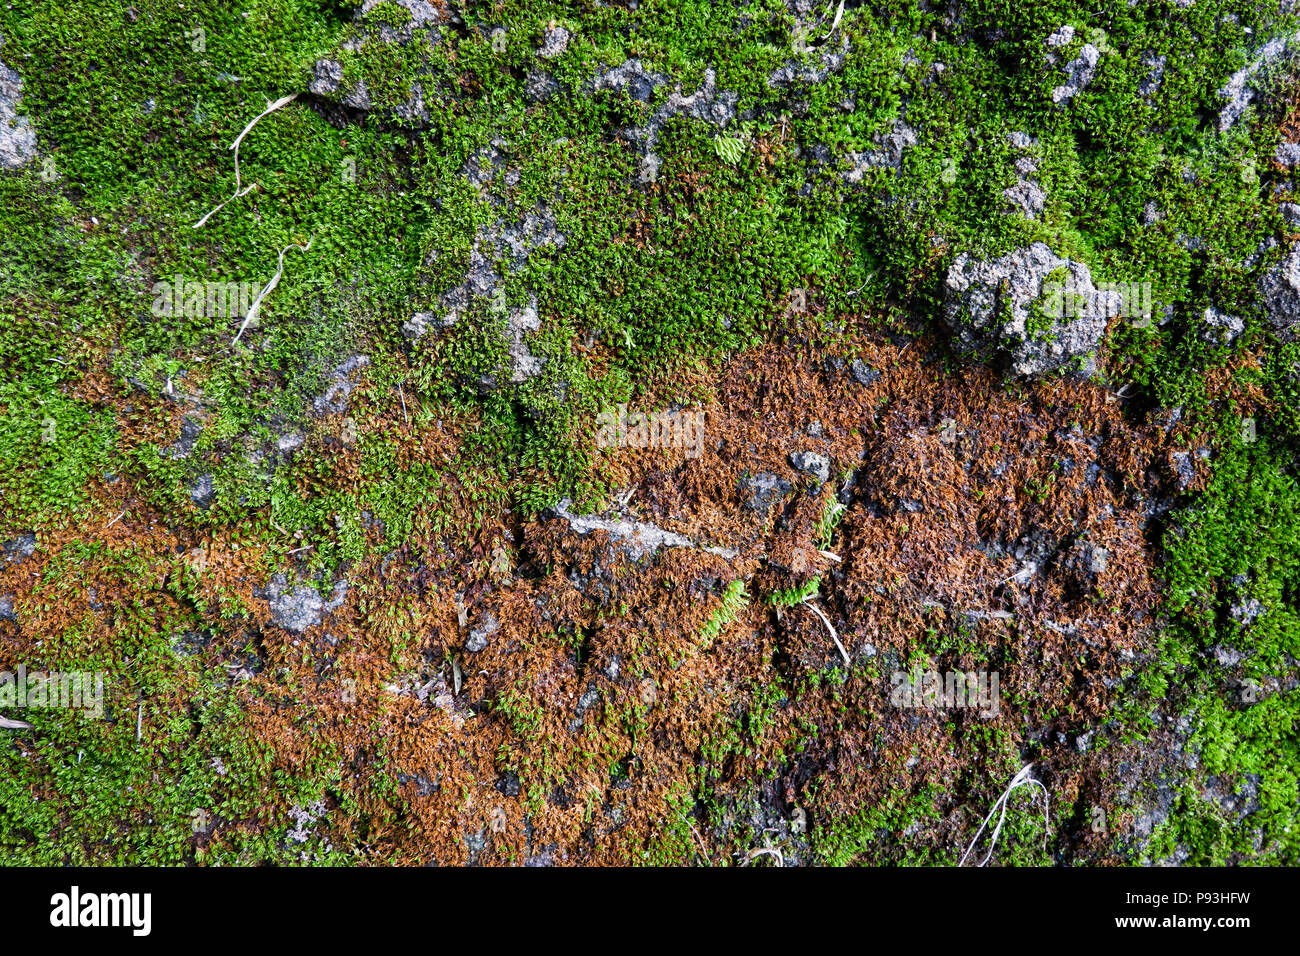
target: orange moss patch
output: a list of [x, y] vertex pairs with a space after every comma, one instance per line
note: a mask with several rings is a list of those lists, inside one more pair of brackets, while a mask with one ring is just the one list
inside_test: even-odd
[[[224, 668], [258, 737], [274, 746], [277, 770], [308, 773], [325, 763], [339, 774], [326, 823], [329, 839], [379, 863], [625, 863], [668, 858], [735, 862], [766, 838], [754, 821], [779, 821], [792, 858], [809, 859], [808, 837], [788, 828], [797, 807], [821, 831], [869, 807], [914, 796], [930, 801], [939, 822], [926, 828], [929, 853], [958, 857], [1009, 759], [1031, 752], [1058, 805], [1106, 799], [1107, 754], [1080, 753], [1072, 738], [1106, 719], [1124, 670], [1147, 652], [1158, 609], [1150, 524], [1171, 492], [1176, 434], [1126, 418], [1124, 404], [1090, 383], [1002, 384], [983, 369], [951, 370], [920, 341], [906, 345], [850, 333], [830, 352], [794, 331], [789, 338], [737, 356], [721, 371], [684, 382], [690, 393], [708, 395], [703, 454], [631, 449], [599, 451], [605, 476], [628, 496], [609, 518], [652, 524], [694, 542], [634, 560], [607, 530], [579, 535], [561, 518], [457, 528], [459, 545], [420, 528], [410, 544], [339, 571], [350, 582], [344, 603], [300, 635], [275, 625], [263, 589], [276, 568], [296, 583], [317, 582], [304, 558], [246, 544], [236, 529], [208, 535], [168, 527], [125, 482], [95, 491], [98, 506], [27, 562], [0, 569], [0, 591], [15, 592], [23, 627], [0, 623], [6, 653], [34, 654], [34, 635], [67, 631], [85, 612], [41, 574], [76, 542], [146, 555], [150, 573], [114, 576], [108, 556], [76, 577], [103, 587], [115, 607], [151, 607], [160, 621], [201, 611], [216, 636], [200, 650], [202, 664]], [[998, 714], [901, 708], [890, 701], [894, 674], [916, 668], [998, 671], [1002, 696]], [[377, 416], [397, 437], [399, 467], [450, 467], [462, 450], [458, 422], [409, 423], [388, 399], [359, 388], [351, 414]], [[328, 420], [301, 451], [333, 463], [318, 488], [361, 489], [358, 457]], [[256, 819], [220, 821], [204, 839], [215, 843], [284, 821], [287, 809], [269, 792]], [[825, 624], [811, 609], [772, 601], [818, 578], [816, 604], [855, 660], [848, 675]], [[750, 594], [709, 641], [701, 634], [735, 580]], [[110, 652], [111, 613], [79, 633], [80, 649]], [[825, 485], [791, 465], [793, 453], [824, 455], [832, 469]], [[464, 514], [481, 491], [448, 480]], [[133, 440], [169, 440], [142, 414]], [[887, 858], [903, 837], [892, 833], [864, 852]], [[880, 374], [870, 385], [852, 379], [854, 357]], [[183, 683], [153, 711], [185, 708]], [[689, 850], [671, 842], [684, 804]], [[760, 475], [778, 490], [765, 501], [754, 490]], [[472, 633], [487, 640], [481, 652], [466, 649]], [[826, 525], [836, 500], [845, 506], [837, 524]]]

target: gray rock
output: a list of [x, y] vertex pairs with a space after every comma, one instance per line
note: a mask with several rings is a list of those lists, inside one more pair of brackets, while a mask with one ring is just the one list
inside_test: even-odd
[[408, 338], [417, 339], [431, 331], [444, 331], [453, 327], [456, 323], [458, 316], [454, 311], [440, 316], [433, 312], [416, 312], [402, 327], [403, 334]]
[[192, 416], [187, 415], [182, 418], [181, 433], [178, 440], [171, 448], [171, 457], [175, 459], [185, 458], [190, 454], [203, 430], [200, 422]]
[[356, 377], [361, 368], [369, 365], [369, 357], [358, 354], [351, 356], [337, 366], [329, 375], [330, 383], [323, 394], [313, 400], [313, 409], [317, 414], [340, 413], [346, 410], [348, 398], [357, 385]]
[[487, 648], [490, 637], [498, 632], [500, 625], [495, 615], [489, 611], [484, 611], [480, 618], [478, 625], [471, 630], [465, 644], [466, 651], [473, 653], [479, 653]]
[[1217, 94], [1226, 101], [1219, 114], [1218, 127], [1220, 132], [1231, 129], [1265, 87], [1274, 67], [1294, 56], [1300, 35], [1286, 37], [1277, 37], [1267, 42], [1247, 65], [1233, 74]]
[[819, 483], [824, 483], [829, 480], [830, 476], [831, 463], [829, 459], [822, 455], [812, 452], [794, 452], [789, 457], [790, 463], [797, 469], [818, 478]]
[[548, 73], [537, 68], [529, 71], [525, 81], [525, 96], [529, 101], [539, 103], [547, 101], [559, 91], [561, 85]]
[[[651, 524], [624, 518], [609, 518], [573, 514], [570, 510], [571, 502], [567, 497], [554, 508], [555, 516], [568, 522], [573, 531], [584, 536], [598, 530], [607, 532], [613, 542], [633, 561], [652, 555], [662, 548], [670, 547], [700, 548], [697, 544], [689, 539]], [[702, 550], [728, 558], [735, 557], [734, 552], [719, 548], [703, 547]]]
[[1018, 176], [1025, 177], [1031, 176], [1037, 172], [1037, 162], [1032, 156], [1022, 156], [1015, 161], [1014, 168]]
[[[645, 180], [645, 163], [657, 168], [660, 160], [655, 153], [663, 127], [674, 117], [685, 117], [723, 128], [735, 117], [740, 94], [734, 91], [717, 90], [716, 71], [706, 68], [700, 88], [687, 96], [678, 85], [653, 112], [645, 123], [622, 131], [623, 136], [636, 145], [644, 158], [642, 176]], [[666, 75], [647, 70], [639, 59], [633, 58], [594, 77], [587, 85], [588, 90], [624, 90], [632, 99], [645, 103], [651, 102], [658, 90], [670, 82]]]
[[774, 474], [766, 472], [740, 479], [741, 491], [749, 492], [749, 498], [745, 505], [750, 511], [766, 516], [774, 505], [792, 492], [794, 485]]
[[1288, 168], [1292, 168], [1300, 164], [1300, 143], [1284, 142], [1277, 146], [1274, 155], [1275, 160], [1280, 164]]
[[215, 499], [215, 489], [212, 475], [206, 474], [199, 477], [189, 492], [191, 500], [201, 509], [207, 510]]
[[901, 168], [904, 153], [907, 148], [916, 145], [919, 140], [917, 131], [900, 119], [895, 121], [890, 133], [878, 134], [875, 138], [879, 148], [865, 153], [852, 153], [849, 157], [852, 167], [844, 174], [843, 179], [850, 184], [860, 183], [869, 170], [887, 168], [896, 170]]
[[326, 58], [316, 62], [313, 71], [313, 78], [309, 83], [309, 92], [318, 95], [327, 95], [337, 92], [342, 85], [344, 76], [342, 65], [337, 61]]
[[[1100, 59], [1100, 50], [1089, 42], [1082, 47], [1077, 57], [1064, 65], [1063, 70], [1066, 76], [1065, 82], [1052, 90], [1051, 97], [1053, 103], [1060, 104], [1067, 102], [1089, 85], [1093, 78]], [[1073, 28], [1065, 26], [1048, 38], [1048, 47], [1060, 47], [1066, 45], [1073, 37]], [[1057, 63], [1056, 54], [1048, 54], [1048, 62]]]
[[1046, 38], [1046, 45], [1050, 48], [1060, 48], [1068, 45], [1073, 39], [1075, 35], [1075, 28], [1070, 25], [1064, 25]]
[[319, 800], [307, 807], [295, 806], [288, 811], [289, 815], [294, 821], [294, 825], [286, 834], [287, 840], [299, 844], [307, 842], [312, 836], [312, 829], [316, 823], [326, 815], [327, 809], [324, 800]]
[[1168, 60], [1166, 55], [1156, 55], [1152, 52], [1147, 52], [1142, 59], [1142, 64], [1148, 68], [1149, 72], [1147, 76], [1139, 85], [1138, 91], [1140, 96], [1148, 98], [1157, 92], [1162, 84]]
[[1083, 544], [1079, 550], [1079, 565], [1091, 575], [1099, 575], [1107, 572], [1110, 553], [1104, 548], [1090, 544]]
[[4, 542], [0, 547], [3, 552], [3, 565], [20, 564], [35, 553], [37, 544], [34, 534], [27, 533]]
[[513, 310], [508, 313], [506, 323], [507, 350], [510, 361], [510, 374], [509, 381], [513, 384], [521, 384], [541, 373], [545, 360], [531, 354], [526, 343], [525, 335], [540, 331], [540, 320], [536, 308], [536, 299], [530, 296], [529, 306], [521, 310]]
[[276, 443], [277, 450], [282, 453], [287, 453], [296, 450], [302, 446], [305, 440], [305, 436], [300, 432], [292, 432], [278, 437]]
[[348, 588], [348, 582], [342, 579], [335, 584], [329, 601], [324, 600], [317, 589], [309, 585], [300, 585], [290, 588], [285, 573], [275, 575], [265, 589], [258, 594], [268, 600], [273, 623], [291, 633], [300, 634], [321, 621], [326, 613], [334, 610], [342, 604]]
[[17, 620], [13, 604], [14, 596], [10, 594], [0, 595], [0, 621], [8, 621], [13, 622]]
[[559, 56], [566, 50], [571, 37], [569, 31], [563, 27], [558, 26], [546, 28], [542, 44], [536, 54], [543, 59], [549, 59]]
[[1228, 344], [1235, 340], [1245, 329], [1245, 322], [1240, 318], [1226, 313], [1216, 307], [1211, 307], [1206, 309], [1203, 315], [1203, 321], [1206, 327], [1202, 332], [1202, 337], [1208, 341], [1221, 344]]
[[1212, 652], [1217, 664], [1222, 667], [1231, 668], [1235, 667], [1246, 659], [1247, 655], [1238, 649], [1228, 647], [1221, 645], [1217, 645], [1212, 648]]
[[1005, 190], [1003, 195], [1012, 205], [1014, 209], [1029, 219], [1036, 219], [1041, 214], [1045, 207], [1047, 198], [1046, 194], [1039, 184], [1033, 179], [1025, 178]]
[[1264, 605], [1257, 598], [1248, 598], [1243, 601], [1231, 605], [1229, 611], [1230, 615], [1234, 621], [1241, 625], [1246, 626], [1253, 624], [1265, 611]]
[[203, 631], [181, 631], [172, 635], [170, 642], [173, 652], [182, 657], [192, 657], [201, 653], [211, 642], [211, 636]]
[[[1038, 242], [991, 261], [978, 261], [966, 252], [957, 256], [947, 274], [943, 317], [964, 346], [980, 354], [995, 352], [1006, 355], [1013, 375], [1036, 376], [1081, 361], [1084, 374], [1091, 374], [1092, 356], [1104, 336], [1108, 319], [1118, 314], [1122, 301], [1119, 292], [1096, 290], [1086, 265], [1056, 256], [1044, 243]], [[1030, 328], [1030, 307], [1046, 293], [1041, 320], [1046, 327], [1036, 330]], [[1060, 269], [1068, 273], [1061, 289], [1044, 289], [1045, 278]]]
[[[316, 61], [308, 88], [310, 93], [352, 108], [368, 111], [373, 108], [373, 101], [364, 81], [358, 78], [354, 83], [347, 82], [341, 61], [349, 54], [366, 55], [368, 51], [384, 46], [408, 47], [418, 38], [426, 38], [430, 48], [438, 43], [447, 25], [457, 18], [450, 7], [421, 0], [391, 0], [409, 13], [408, 20], [399, 26], [382, 23], [367, 22], [367, 14], [386, 0], [365, 0], [353, 17], [359, 35], [344, 42], [341, 51]], [[412, 82], [408, 99], [394, 106], [391, 111], [394, 116], [413, 125], [426, 125], [429, 119], [425, 101], [425, 87], [433, 84], [433, 71], [427, 68], [421, 78]]]
[[864, 385], [871, 385], [880, 379], [881, 373], [864, 362], [860, 359], [854, 359], [850, 365], [850, 374], [853, 380], [859, 384]]
[[[545, 246], [563, 248], [567, 238], [557, 230], [553, 214], [544, 206], [528, 211], [515, 221], [501, 219], [480, 229], [470, 253], [470, 264], [461, 282], [438, 296], [439, 311], [418, 312], [403, 324], [402, 331], [408, 338], [417, 339], [433, 330], [442, 331], [455, 326], [466, 313], [487, 313], [505, 318], [501, 332], [509, 355], [509, 367], [479, 377], [478, 386], [485, 391], [495, 389], [503, 380], [518, 385], [540, 374], [545, 360], [530, 353], [526, 338], [541, 329], [536, 297], [531, 295], [523, 308], [505, 305], [505, 278], [498, 268], [503, 264], [508, 274], [522, 271], [534, 251]], [[461, 169], [462, 175], [488, 195], [499, 179], [507, 184], [518, 171], [509, 169], [506, 141], [497, 138], [474, 154]]]
[[1203, 784], [1202, 799], [1213, 803], [1231, 819], [1239, 821], [1260, 809], [1258, 794], [1261, 775], [1253, 773], [1241, 774], [1240, 788], [1234, 788], [1218, 775], [1208, 775]]
[[431, 40], [435, 40], [441, 35], [436, 27], [449, 21], [452, 17], [442, 5], [428, 2], [428, 0], [364, 0], [356, 17], [358, 22], [374, 9], [387, 3], [394, 3], [404, 9], [410, 16], [409, 20], [401, 25], [395, 27], [385, 23], [378, 27], [378, 39], [383, 43], [406, 45], [421, 31], [427, 32]]
[[[19, 75], [0, 59], [0, 167], [12, 169], [20, 167], [34, 158], [37, 151], [36, 133], [27, 116], [19, 115], [18, 108], [22, 93], [23, 81]], [[4, 39], [0, 36], [0, 49]]]
[[646, 69], [639, 59], [632, 58], [600, 74], [591, 81], [591, 88], [597, 90], [624, 90], [630, 98], [643, 103], [649, 103], [658, 87], [668, 83], [668, 78], [665, 74], [652, 72]]
[[1259, 281], [1259, 289], [1264, 302], [1267, 318], [1278, 338], [1284, 341], [1294, 341], [1300, 333], [1300, 247], [1293, 247], [1285, 258], [1262, 276]]
[[839, 45], [817, 48], [817, 60], [809, 64], [804, 57], [785, 61], [768, 76], [767, 84], [770, 89], [779, 89], [791, 86], [820, 84], [833, 74], [842, 70], [847, 60], [848, 42], [847, 37], [841, 37]]

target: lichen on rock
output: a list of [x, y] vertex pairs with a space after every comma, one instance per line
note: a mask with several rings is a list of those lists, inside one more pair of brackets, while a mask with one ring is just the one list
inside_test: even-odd
[[[1045, 243], [1038, 242], [991, 260], [979, 260], [964, 252], [954, 259], [945, 279], [944, 319], [964, 347], [979, 354], [1002, 356], [1013, 375], [1033, 377], [1061, 369], [1091, 375], [1095, 353], [1101, 343], [1109, 320], [1120, 312], [1120, 293], [1096, 289], [1087, 265], [1059, 257]], [[1046, 281], [1056, 272], [1061, 277], [1054, 290]]]

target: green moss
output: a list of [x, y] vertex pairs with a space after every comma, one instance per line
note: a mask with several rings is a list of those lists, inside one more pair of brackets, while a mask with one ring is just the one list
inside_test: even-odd
[[[1286, 228], [1274, 207], [1269, 168], [1279, 117], [1263, 106], [1222, 136], [1210, 128], [1222, 84], [1265, 39], [1296, 27], [1263, 0], [1201, 0], [1192, 6], [1109, 3], [1082, 16], [1076, 3], [971, 0], [958, 27], [920, 2], [846, 11], [844, 66], [818, 83], [769, 84], [782, 64], [819, 65], [821, 54], [792, 49], [793, 18], [781, 0], [725, 8], [700, 0], [570, 9], [511, 0], [403, 47], [376, 41], [378, 31], [408, 24], [407, 10], [385, 2], [351, 23], [357, 4], [256, 0], [238, 7], [146, 4], [131, 18], [114, 4], [37, 2], [0, 10], [5, 62], [21, 73], [45, 161], [0, 177], [0, 536], [59, 528], [90, 500], [91, 486], [116, 476], [185, 528], [231, 531], [282, 550], [284, 529], [301, 531], [311, 570], [333, 571], [425, 537], [465, 537], [511, 510], [530, 517], [564, 495], [595, 504], [609, 486], [590, 441], [596, 413], [783, 332], [782, 304], [791, 287], [816, 288], [828, 321], [935, 328], [944, 270], [958, 250], [992, 257], [1037, 240], [1089, 266], [1098, 280], [1149, 283], [1169, 322], [1112, 326], [1107, 374], [1133, 386], [1142, 407], [1173, 407], [1215, 449], [1210, 489], [1184, 498], [1163, 544], [1171, 625], [1144, 687], [1169, 693], [1194, 723], [1207, 770], [1233, 780], [1259, 773], [1260, 808], [1245, 825], [1220, 820], [1193, 795], [1165, 829], [1205, 861], [1231, 858], [1252, 826], [1265, 832], [1265, 859], [1294, 860], [1296, 754], [1288, 742], [1294, 690], [1242, 709], [1211, 660], [1216, 645], [1249, 653], [1242, 675], [1265, 680], [1297, 655], [1300, 506], [1292, 463], [1300, 436], [1300, 345], [1276, 343], [1261, 316], [1257, 276], [1283, 256]], [[307, 802], [331, 791], [338, 769], [323, 752], [300, 781], [273, 780], [232, 691], [212, 692], [195, 724], [160, 718], [149, 748], [135, 746], [131, 706], [191, 679], [169, 650], [172, 629], [245, 615], [232, 595], [207, 608], [180, 568], [147, 566], [129, 550], [109, 556], [125, 581], [168, 573], [192, 620], [127, 601], [113, 653], [85, 652], [83, 621], [48, 639], [69, 664], [97, 662], [120, 677], [119, 719], [93, 725], [49, 717], [47, 752], [33, 759], [4, 753], [0, 805], [18, 808], [0, 843], [16, 862], [177, 862], [196, 852], [188, 816], [198, 806], [233, 819], [252, 812], [262, 787], [289, 786]], [[519, 272], [497, 263], [512, 307], [537, 294], [543, 329], [527, 345], [546, 364], [533, 381], [479, 388], [508, 362], [501, 317], [479, 302], [451, 330], [410, 343], [400, 326], [463, 280], [481, 230], [546, 205], [566, 243], [534, 250]], [[258, 326], [233, 345], [238, 317], [151, 315], [152, 285], [163, 278], [266, 283], [282, 247], [312, 238], [310, 253], [293, 252]], [[524, 95], [534, 47], [552, 18], [573, 34], [567, 50], [546, 67], [570, 92], [633, 55], [670, 80], [644, 104], [622, 92], [564, 93], [539, 103]], [[235, 190], [231, 142], [269, 100], [307, 87], [317, 58], [337, 54], [348, 91], [363, 80], [377, 109], [340, 118], [305, 96], [261, 121], [241, 146], [242, 182], [260, 184], [194, 230], [197, 219]], [[643, 125], [674, 90], [696, 92], [711, 70], [717, 90], [735, 93], [735, 118], [721, 126], [676, 116], [661, 131], [655, 188], [635, 185], [641, 154], [616, 131]], [[342, 491], [335, 418], [311, 411], [338, 364], [353, 353], [369, 357], [352, 400], [377, 417], [357, 420], [358, 479]], [[824, 858], [840, 863], [880, 850], [876, 832], [922, 819], [925, 800], [908, 795], [825, 829]], [[381, 418], [462, 424], [464, 441], [455, 461], [405, 465]], [[1062, 110], [1050, 101], [1061, 71], [1044, 60], [1044, 37], [1066, 23], [1078, 30], [1062, 60], [1093, 41], [1103, 52], [1093, 81]], [[1027, 132], [1047, 205], [1038, 221], [1011, 214], [1003, 192], [1015, 181], [1009, 132]], [[1254, 445], [1234, 439], [1241, 415], [1206, 385], [1225, 369], [1266, 397]], [[519, 180], [479, 192], [459, 171], [492, 141], [501, 140]], [[874, 167], [852, 186], [842, 176], [901, 122], [918, 132], [896, 168]], [[690, 860], [685, 795], [671, 805], [652, 860]], [[201, 851], [220, 861], [294, 859], [271, 834]], [[202, 395], [203, 433], [185, 458], [158, 437], [196, 409], [175, 394]], [[1247, 332], [1228, 346], [1204, 340], [1198, 323], [1210, 304], [1246, 319]], [[52, 569], [38, 599], [65, 600], [81, 587], [73, 548]], [[1033, 861], [1033, 813], [1003, 832], [1009, 860]], [[733, 581], [704, 630], [709, 641], [741, 610], [745, 589]], [[105, 404], [76, 394], [89, 368], [106, 369], [117, 392]], [[272, 469], [266, 454], [291, 430], [318, 442]], [[391, 114], [420, 84], [429, 120], [419, 130]], [[537, 730], [528, 702], [506, 693], [501, 707], [518, 733]], [[818, 580], [768, 596], [787, 608], [817, 593]], [[115, 828], [149, 813], [162, 822], [114, 844]], [[832, 502], [816, 529], [828, 549], [841, 514]], [[946, 860], [938, 850], [892, 846], [897, 860]], [[1231, 607], [1253, 600], [1264, 610], [1249, 627], [1235, 622]], [[1152, 55], [1166, 58], [1159, 89], [1142, 97]], [[202, 475], [217, 492], [205, 511], [190, 496]], [[209, 754], [222, 754], [231, 773], [213, 776]], [[151, 808], [152, 776], [172, 782]], [[1241, 371], [1243, 356], [1259, 353], [1262, 369]]]

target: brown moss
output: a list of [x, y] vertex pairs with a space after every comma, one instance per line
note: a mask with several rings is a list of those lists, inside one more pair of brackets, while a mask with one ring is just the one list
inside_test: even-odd
[[[1126, 419], [1124, 405], [1097, 385], [1064, 382], [1006, 387], [982, 369], [952, 369], [922, 341], [904, 346], [850, 331], [835, 342], [839, 357], [860, 359], [883, 374], [871, 385], [859, 385], [808, 332], [794, 325], [783, 340], [737, 356], [719, 372], [691, 371], [644, 396], [646, 409], [687, 394], [707, 396], [704, 454], [618, 449], [597, 452], [610, 486], [627, 490], [629, 514], [735, 556], [672, 547], [634, 563], [603, 530], [579, 537], [560, 519], [520, 522], [508, 515], [447, 540], [425, 526], [406, 547], [345, 569], [352, 586], [343, 605], [300, 637], [276, 628], [259, 589], [287, 559], [224, 529], [207, 536], [168, 526], [127, 482], [94, 490], [96, 506], [24, 564], [0, 568], [0, 591], [17, 593], [24, 630], [0, 623], [7, 653], [32, 654], [32, 633], [57, 633], [86, 612], [40, 575], [70, 542], [100, 542], [149, 554], [152, 576], [114, 575], [109, 565], [81, 567], [77, 587], [96, 581], [117, 605], [138, 601], [164, 615], [175, 612], [165, 577], [195, 571], [197, 594], [212, 607], [236, 612], [204, 660], [226, 664], [258, 736], [273, 745], [278, 769], [307, 772], [322, 757], [340, 762], [351, 815], [332, 812], [333, 840], [377, 861], [515, 863], [534, 857], [561, 863], [639, 863], [664, 831], [668, 803], [685, 793], [727, 807], [767, 779], [772, 813], [803, 807], [815, 827], [938, 783], [945, 788], [926, 836], [937, 852], [950, 853], [972, 834], [981, 795], [1009, 751], [1032, 749], [1059, 805], [1106, 798], [1105, 760], [1060, 741], [1105, 719], [1123, 668], [1147, 650], [1158, 604], [1147, 505], [1170, 492], [1169, 456], [1186, 436]], [[899, 709], [889, 704], [890, 674], [921, 660], [941, 670], [999, 670], [1004, 703], [998, 716]], [[409, 422], [391, 397], [357, 390], [353, 414], [391, 431], [400, 466], [452, 466], [468, 422]], [[304, 451], [332, 466], [302, 490], [365, 489], [358, 452], [341, 439], [339, 420], [323, 420]], [[762, 842], [701, 810], [690, 819], [692, 856], [717, 862]], [[817, 599], [856, 661], [847, 683], [829, 678], [841, 659], [822, 622], [809, 609], [773, 607], [769, 596], [820, 578]], [[123, 431], [131, 442], [174, 441], [180, 416], [140, 404]], [[752, 601], [709, 643], [700, 634], [732, 580], [745, 581]], [[744, 480], [761, 472], [782, 477], [793, 489], [765, 514], [752, 509]], [[835, 473], [823, 487], [791, 466], [790, 454], [810, 451], [831, 458]], [[212, 841], [272, 824], [285, 809], [268, 793], [262, 815], [213, 832]], [[839, 495], [849, 503], [827, 554], [818, 547], [819, 521]], [[447, 474], [447, 502], [469, 516], [477, 493]], [[490, 614], [499, 625], [480, 654], [465, 651], [466, 637]], [[110, 640], [108, 616], [97, 619], [82, 651]], [[249, 638], [265, 664], [256, 675], [242, 670]], [[375, 784], [380, 773], [400, 782], [393, 798]], [[179, 686], [157, 709], [185, 707]]]

